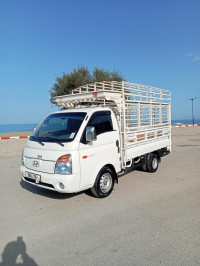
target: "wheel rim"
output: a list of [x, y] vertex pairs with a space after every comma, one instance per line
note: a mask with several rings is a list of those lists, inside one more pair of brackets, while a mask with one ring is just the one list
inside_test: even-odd
[[101, 176], [100, 181], [100, 188], [101, 192], [106, 193], [109, 191], [112, 186], [112, 177], [109, 173], [105, 173]]
[[154, 157], [152, 161], [152, 165], [153, 169], [156, 169], [158, 166], [158, 161], [156, 157]]

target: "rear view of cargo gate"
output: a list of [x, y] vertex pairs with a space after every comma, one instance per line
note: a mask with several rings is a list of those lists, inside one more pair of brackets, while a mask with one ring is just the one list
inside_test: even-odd
[[[118, 173], [125, 171], [129, 168], [135, 168], [140, 167], [149, 172], [155, 172], [157, 169], [162, 157], [170, 153], [171, 149], [171, 91], [148, 86], [123, 81], [119, 82], [111, 81], [113, 82], [98, 82], [86, 85], [73, 90], [72, 94], [59, 96], [54, 99], [56, 104], [64, 109], [55, 113], [58, 115], [84, 113], [84, 117], [77, 130], [71, 133], [72, 139], [66, 143], [62, 137], [55, 139], [51, 139], [51, 147], [47, 145], [51, 138], [45, 138], [39, 133], [34, 131], [28, 142], [23, 154], [23, 165], [20, 169], [22, 173], [22, 179], [35, 185], [65, 193], [71, 193], [90, 189], [94, 196], [103, 198], [108, 196], [112, 192], [115, 182], [118, 181]], [[55, 171], [51, 173], [52, 175], [41, 173], [38, 169], [31, 168], [32, 173], [40, 176], [36, 182], [27, 178], [25, 172], [28, 171], [26, 165], [26, 157], [38, 162], [42, 164], [42, 158], [49, 161], [48, 154], [48, 150], [56, 149], [59, 150], [59, 154], [67, 157], [71, 162], [65, 162], [72, 165], [66, 177], [56, 169], [56, 167], [59, 163], [58, 155], [50, 159], [55, 162]], [[37, 144], [34, 143], [34, 150], [38, 148], [38, 156], [31, 150], [33, 143], [37, 140]], [[54, 131], [54, 136], [58, 136], [59, 132]], [[62, 141], [61, 145], [55, 145], [58, 141]], [[38, 145], [38, 141], [42, 142], [44, 146]]]

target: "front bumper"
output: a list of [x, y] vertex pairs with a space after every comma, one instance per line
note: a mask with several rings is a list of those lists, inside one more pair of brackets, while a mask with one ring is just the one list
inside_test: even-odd
[[[79, 192], [80, 190], [80, 173], [73, 174], [69, 175], [49, 174], [48, 173], [38, 172], [33, 170], [29, 170], [29, 169], [23, 166], [20, 167], [21, 176], [22, 180], [29, 183], [34, 185], [40, 187], [51, 190], [56, 191], [60, 193], [70, 193]], [[41, 176], [41, 179], [39, 183], [37, 183], [33, 180], [26, 177], [25, 176], [25, 171], [33, 173]]]

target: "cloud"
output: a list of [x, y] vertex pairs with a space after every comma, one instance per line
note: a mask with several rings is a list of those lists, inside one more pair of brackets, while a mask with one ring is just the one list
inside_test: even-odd
[[193, 62], [195, 62], [200, 61], [200, 53], [186, 53], [185, 55], [190, 58], [191, 58]]

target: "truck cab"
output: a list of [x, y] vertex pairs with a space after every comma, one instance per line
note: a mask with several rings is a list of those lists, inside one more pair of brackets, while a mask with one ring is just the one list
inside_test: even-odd
[[[31, 135], [23, 152], [22, 159], [22, 165], [20, 168], [23, 180], [37, 185], [46, 188], [63, 193], [72, 193], [88, 189], [94, 187], [95, 181], [100, 182], [99, 188], [93, 191], [96, 196], [107, 196], [112, 190], [114, 182], [117, 177], [116, 173], [120, 171], [121, 167], [120, 163], [119, 142], [120, 140], [117, 122], [112, 110], [108, 108], [86, 108], [79, 110], [64, 110], [51, 114], [41, 122]], [[98, 175], [103, 173], [101, 180], [96, 180]]]

